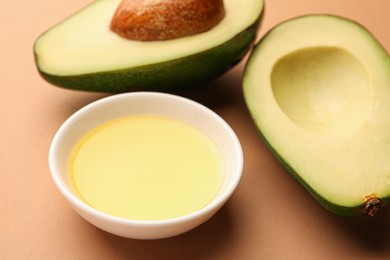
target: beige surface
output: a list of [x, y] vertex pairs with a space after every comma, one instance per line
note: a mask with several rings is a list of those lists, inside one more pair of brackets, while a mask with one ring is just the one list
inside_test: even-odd
[[[230, 123], [241, 140], [245, 155], [245, 164], [243, 177], [238, 189], [226, 206], [211, 220], [197, 229], [178, 237], [154, 241], [137, 241], [114, 236], [99, 230], [86, 222], [71, 209], [56, 189], [50, 178], [47, 160], [47, 154], [52, 137], [62, 122], [75, 111], [90, 102], [105, 95], [64, 90], [50, 85], [39, 77], [33, 62], [32, 44], [36, 37], [50, 26], [87, 4], [87, 0], [72, 1], [46, 0], [3, 2], [0, 11], [0, 80], [1, 92], [0, 97], [2, 125], [0, 129], [0, 181], [1, 185], [0, 194], [0, 259], [200, 259], [390, 259], [390, 211], [388, 207], [373, 219], [367, 217], [345, 218], [333, 215], [318, 205], [301, 186], [294, 181], [273, 158], [257, 135], [242, 99], [240, 82], [242, 64], [218, 80], [185, 95], [212, 108]], [[260, 36], [272, 26], [281, 21], [294, 16], [316, 12], [338, 14], [357, 20], [374, 33], [386, 49], [390, 51], [390, 0], [298, 0], [294, 1], [280, 0], [268, 0]]]

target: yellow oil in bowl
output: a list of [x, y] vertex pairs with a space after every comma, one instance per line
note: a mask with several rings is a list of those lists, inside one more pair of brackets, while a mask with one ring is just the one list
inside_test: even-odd
[[108, 214], [130, 219], [145, 220], [158, 220], [179, 217], [195, 211], [207, 205], [217, 194], [222, 184], [224, 177], [224, 163], [221, 153], [213, 142], [204, 134], [195, 128], [182, 122], [165, 117], [148, 115], [138, 115], [125, 117], [108, 122], [95, 129], [82, 138], [73, 151], [69, 164], [69, 176], [76, 192], [80, 198], [93, 207]]

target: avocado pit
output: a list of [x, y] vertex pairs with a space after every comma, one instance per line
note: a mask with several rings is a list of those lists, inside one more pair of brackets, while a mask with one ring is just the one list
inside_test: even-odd
[[110, 25], [110, 29], [122, 37], [130, 40], [149, 41], [153, 41], [175, 39], [197, 34], [207, 31], [217, 25], [225, 17], [225, 12], [223, 0], [123, 0], [119, 5], [115, 12]]

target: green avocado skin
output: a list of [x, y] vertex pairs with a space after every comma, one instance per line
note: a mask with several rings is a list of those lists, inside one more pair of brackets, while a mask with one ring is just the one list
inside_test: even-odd
[[[367, 214], [364, 210], [364, 204], [357, 205], [350, 207], [343, 206], [329, 201], [316, 192], [313, 188], [306, 183], [293, 168], [289, 165], [287, 161], [283, 159], [267, 140], [259, 129], [258, 132], [263, 141], [273, 155], [290, 175], [307, 190], [318, 203], [323, 207], [329, 211], [337, 215], [344, 216], [355, 216]], [[382, 206], [386, 205], [390, 202], [390, 198], [381, 198], [383, 204]]]
[[316, 201], [326, 209], [335, 214], [343, 216], [355, 216], [360, 215], [364, 213], [362, 209], [363, 205], [357, 205], [354, 207], [347, 207], [335, 204], [327, 200], [320, 195], [305, 182], [299, 175], [278, 153], [272, 146], [259, 129], [258, 128], [258, 133], [261, 138], [274, 157], [284, 168], [289, 174], [309, 192]]
[[[167, 62], [120, 70], [78, 75], [72, 76], [61, 76], [48, 74], [40, 70], [38, 65], [38, 70], [41, 76], [51, 84], [64, 88], [76, 90], [100, 92], [110, 92], [114, 93], [138, 91], [169, 91], [179, 89], [183, 89], [203, 83], [219, 77], [239, 62], [250, 49], [256, 37], [258, 27], [262, 18], [262, 15], [255, 23], [240, 33], [230, 40], [216, 47], [210, 49], [203, 52]], [[39, 57], [35, 54], [36, 65], [38, 63]]]

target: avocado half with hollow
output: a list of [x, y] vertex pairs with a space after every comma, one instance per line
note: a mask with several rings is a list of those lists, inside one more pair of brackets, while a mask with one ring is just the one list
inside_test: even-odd
[[[110, 29], [111, 21], [122, 0], [97, 0], [44, 33], [37, 39], [34, 45], [34, 50], [37, 67], [41, 75], [48, 81], [57, 86], [73, 89], [91, 91], [118, 92], [141, 90], [164, 90], [195, 85], [215, 78], [221, 75], [241, 60], [248, 51], [255, 39], [263, 8], [263, 0], [247, 0], [244, 4], [236, 0], [224, 0], [224, 17], [213, 27], [203, 32], [179, 38], [153, 41], [131, 40], [124, 38]], [[148, 1], [158, 3], [163, 1]]]
[[365, 213], [372, 216], [390, 199], [390, 61], [388, 54], [368, 31], [360, 25], [348, 19], [325, 15], [312, 15], [289, 20], [278, 25], [269, 32], [254, 49], [244, 71], [243, 82], [245, 100], [252, 117], [265, 142], [290, 173], [325, 207], [331, 211], [343, 215], [354, 215]]

